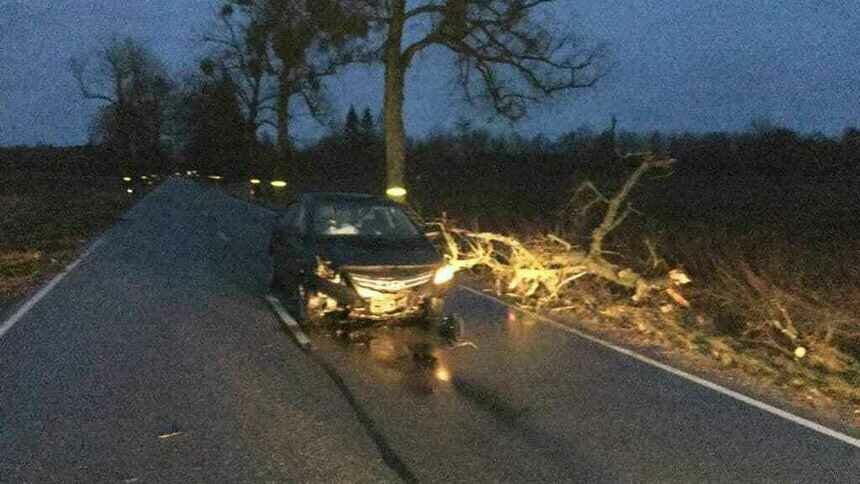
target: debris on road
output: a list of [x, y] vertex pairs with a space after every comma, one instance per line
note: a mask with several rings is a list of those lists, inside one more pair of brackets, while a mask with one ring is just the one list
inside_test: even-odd
[[164, 440], [178, 436], [183, 434], [185, 433], [180, 431], [176, 431], [174, 432], [164, 433], [158, 435], [158, 438]]

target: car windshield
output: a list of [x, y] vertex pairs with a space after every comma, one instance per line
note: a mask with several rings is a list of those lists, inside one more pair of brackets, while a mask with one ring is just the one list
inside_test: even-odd
[[314, 234], [325, 236], [349, 236], [372, 237], [394, 239], [408, 239], [415, 238], [420, 235], [417, 228], [403, 211], [399, 207], [392, 205], [361, 201], [328, 201], [318, 204], [312, 224]]

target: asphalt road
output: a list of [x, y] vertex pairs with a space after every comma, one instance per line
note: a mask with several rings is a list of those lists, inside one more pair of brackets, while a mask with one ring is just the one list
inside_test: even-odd
[[[271, 214], [190, 182], [171, 179], [154, 192], [103, 237], [103, 243], [0, 339], [0, 482], [366, 482], [416, 479], [423, 482], [571, 481], [686, 482], [705, 481], [856, 482], [860, 472], [859, 449], [537, 321], [533, 321], [483, 297], [459, 290], [451, 296], [448, 307], [462, 318], [466, 338], [479, 348], [421, 345], [432, 339], [414, 328], [377, 331], [372, 346], [341, 343], [325, 334], [313, 334], [314, 351], [302, 352], [283, 329], [263, 298], [268, 266], [266, 251]], [[429, 351], [438, 359], [435, 369], [412, 355]]]

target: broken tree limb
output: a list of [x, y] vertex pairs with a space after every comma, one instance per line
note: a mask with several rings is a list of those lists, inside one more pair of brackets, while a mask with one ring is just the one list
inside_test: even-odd
[[[632, 210], [627, 200], [632, 190], [638, 183], [643, 175], [650, 170], [657, 168], [666, 168], [672, 165], [676, 160], [669, 158], [658, 158], [651, 154], [638, 155], [644, 159], [625, 182], [622, 187], [612, 198], [607, 201], [607, 209], [602, 221], [592, 233], [589, 253], [592, 257], [603, 253], [603, 241], [609, 233], [620, 225]], [[596, 193], [600, 194], [593, 185], [588, 182]], [[606, 196], [600, 195], [601, 199], [606, 200]]]
[[[651, 279], [642, 276], [632, 268], [619, 266], [606, 259], [608, 251], [604, 249], [604, 241], [609, 234], [623, 223], [634, 210], [627, 201], [634, 188], [649, 170], [670, 167], [675, 160], [647, 154], [636, 154], [642, 161], [617, 192], [610, 198], [601, 193], [593, 183], [585, 182], [575, 192], [574, 196], [589, 191], [594, 197], [576, 212], [582, 215], [598, 203], [606, 204], [606, 211], [600, 223], [592, 232], [589, 247], [585, 250], [555, 234], [535, 237], [524, 242], [515, 237], [489, 232], [472, 231], [453, 227], [444, 219], [440, 224], [452, 265], [462, 270], [481, 265], [488, 267], [494, 275], [498, 293], [504, 287], [506, 293], [519, 295], [523, 299], [537, 300], [538, 306], [558, 300], [562, 292], [574, 281], [586, 275], [592, 275], [633, 290], [635, 302], [642, 300], [655, 290], [665, 290], [677, 282], [668, 276]], [[678, 305], [689, 307], [689, 303], [676, 290], [668, 295]], [[675, 275], [683, 273], [674, 270]], [[690, 279], [684, 274], [685, 281]]]

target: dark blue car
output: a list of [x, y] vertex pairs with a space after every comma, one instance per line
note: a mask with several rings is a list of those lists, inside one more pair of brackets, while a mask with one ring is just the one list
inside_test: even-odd
[[408, 207], [384, 198], [362, 194], [334, 193], [310, 193], [301, 195], [278, 218], [271, 237], [270, 250], [272, 258], [272, 287], [285, 293], [294, 304], [297, 320], [304, 323], [315, 323], [326, 319], [353, 320], [398, 320], [414, 318], [441, 318], [442, 298], [451, 284], [455, 271], [425, 234], [424, 225]]

